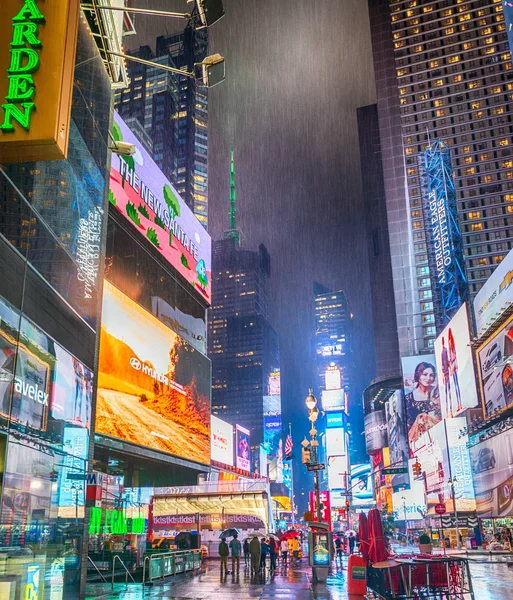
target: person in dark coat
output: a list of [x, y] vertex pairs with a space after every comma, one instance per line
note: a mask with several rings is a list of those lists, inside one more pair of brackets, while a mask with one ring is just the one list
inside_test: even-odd
[[254, 536], [250, 543], [251, 567], [251, 573], [252, 577], [257, 577], [261, 558], [261, 546], [260, 542], [256, 536]]

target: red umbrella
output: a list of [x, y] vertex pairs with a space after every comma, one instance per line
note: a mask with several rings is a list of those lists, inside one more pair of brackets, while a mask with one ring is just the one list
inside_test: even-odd
[[289, 530], [285, 532], [280, 538], [281, 541], [286, 540], [290, 540], [288, 539], [294, 538], [299, 536], [299, 534], [297, 531], [293, 530]]
[[369, 558], [372, 563], [385, 561], [388, 557], [388, 553], [386, 549], [382, 523], [380, 514], [377, 509], [370, 509], [368, 516], [368, 523], [370, 547], [369, 548]]
[[369, 555], [369, 535], [367, 517], [365, 513], [361, 512], [359, 515], [359, 530], [358, 532], [360, 540], [360, 551], [365, 561], [368, 561]]

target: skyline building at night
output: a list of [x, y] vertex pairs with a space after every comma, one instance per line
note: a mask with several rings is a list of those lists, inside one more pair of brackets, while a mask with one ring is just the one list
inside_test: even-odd
[[513, 232], [513, 128], [511, 120], [513, 85], [513, 70], [501, 2], [497, 0], [484, 4], [476, 0], [455, 3], [396, 0], [369, 0], [370, 18], [387, 210], [400, 355], [411, 355], [432, 351], [437, 333], [435, 277], [429, 264], [429, 239], [426, 235], [426, 188], [423, 170], [424, 150], [439, 139], [450, 149], [461, 242], [470, 297], [475, 295], [512, 246]]
[[[162, 70], [155, 67], [129, 61], [128, 66], [130, 81], [129, 87], [115, 91], [115, 107], [146, 147], [151, 146], [154, 160], [206, 229], [208, 224], [208, 90], [190, 77]], [[155, 54], [149, 46], [143, 46], [132, 52], [134, 56], [163, 65], [194, 72], [196, 63], [200, 63], [208, 54], [208, 29], [196, 29], [189, 25], [183, 32], [157, 37]], [[134, 127], [134, 118], [138, 126]]]

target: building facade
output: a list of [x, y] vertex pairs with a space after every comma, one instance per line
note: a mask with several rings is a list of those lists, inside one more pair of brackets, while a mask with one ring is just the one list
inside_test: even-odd
[[264, 442], [264, 396], [281, 396], [269, 393], [269, 383], [272, 373], [279, 372], [279, 358], [278, 337], [268, 321], [268, 288], [270, 273], [270, 256], [265, 247], [260, 245], [258, 252], [240, 249], [233, 237], [213, 242], [213, 289], [212, 304], [208, 318], [208, 354], [212, 361], [212, 412], [233, 424], [239, 423], [250, 429], [252, 447]]
[[510, 121], [513, 71], [501, 1], [422, 2], [414, 0], [369, 0], [370, 19], [375, 71], [392, 265], [400, 355], [421, 354], [432, 350], [437, 332], [433, 301], [432, 276], [429, 267], [423, 214], [422, 153], [431, 142], [440, 138], [451, 150], [460, 227], [470, 295], [474, 296], [511, 247], [513, 232], [513, 165], [511, 154], [513, 127]]
[[[154, 160], [176, 188], [179, 194], [206, 229], [208, 221], [208, 89], [197, 84], [193, 78], [169, 72], [147, 65], [131, 62], [127, 65], [131, 81], [128, 87], [116, 91], [115, 106], [124, 119], [136, 118], [144, 127], [142, 142], [146, 136], [150, 138]], [[170, 67], [195, 72], [195, 63], [199, 63], [207, 56], [208, 44], [208, 29], [196, 30], [191, 24], [183, 32], [168, 36], [159, 36], [156, 41], [156, 53], [146, 45], [131, 53], [137, 57]]]

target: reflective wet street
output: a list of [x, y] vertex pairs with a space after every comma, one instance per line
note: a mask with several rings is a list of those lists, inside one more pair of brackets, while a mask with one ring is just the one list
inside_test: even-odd
[[[242, 564], [239, 580], [233, 578], [231, 573], [221, 581], [218, 562], [214, 560], [208, 562], [199, 575], [181, 575], [171, 579], [163, 585], [156, 584], [143, 590], [140, 585], [131, 585], [117, 584], [113, 593], [107, 585], [89, 588], [88, 600], [98, 599], [111, 600], [117, 599], [132, 600], [167, 598], [178, 600], [184, 599], [205, 600], [223, 600], [230, 598], [237, 600], [262, 599], [289, 600], [360, 600], [362, 596], [350, 596], [347, 591], [347, 558], [345, 558], [342, 567], [337, 566], [329, 577], [326, 584], [313, 584], [311, 577], [311, 570], [305, 563], [295, 567], [279, 568], [274, 576], [268, 573], [253, 582]], [[504, 600], [513, 599], [513, 569], [508, 568], [506, 560], [497, 561], [486, 557], [473, 557], [470, 561], [475, 600]]]

